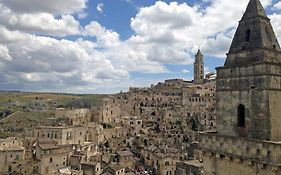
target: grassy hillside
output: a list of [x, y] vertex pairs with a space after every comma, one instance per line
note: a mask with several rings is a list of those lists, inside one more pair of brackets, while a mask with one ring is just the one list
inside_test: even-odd
[[30, 109], [36, 108], [36, 105], [41, 107], [43, 108], [38, 108], [38, 110], [46, 109], [50, 108], [53, 109], [57, 107], [89, 107], [98, 104], [99, 102], [105, 95], [77, 95], [69, 94], [47, 93], [33, 93], [11, 92], [3, 92], [1, 93], [0, 94], [0, 111], [3, 110], [11, 110], [13, 111], [24, 110], [28, 107], [32, 108]]
[[56, 107], [73, 108], [89, 108], [92, 106], [98, 105], [105, 96], [106, 95], [82, 95], [68, 94], [46, 93], [33, 93], [11, 92], [0, 92], [0, 138], [5, 138], [8, 136], [13, 136], [24, 131], [25, 129], [36, 126], [41, 125], [52, 125], [54, 121], [53, 120]]
[[11, 128], [9, 129], [16, 128], [22, 128], [31, 127], [39, 125], [51, 124], [52, 123], [52, 119], [54, 116], [54, 111], [47, 111], [33, 112], [29, 112], [17, 111], [5, 118], [0, 121], [0, 126], [5, 129], [6, 127], [6, 129]]
[[54, 121], [53, 119], [55, 113], [52, 111], [29, 112], [17, 111], [7, 117], [0, 120], [0, 127], [1, 131], [0, 134], [0, 138], [5, 138], [9, 136], [14, 136], [17, 134], [21, 133], [28, 128], [29, 128], [41, 125], [52, 125]]

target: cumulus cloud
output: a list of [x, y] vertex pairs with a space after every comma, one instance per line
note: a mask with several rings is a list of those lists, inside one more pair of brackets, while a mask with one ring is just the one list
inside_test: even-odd
[[231, 43], [232, 39], [226, 36], [225, 35], [224, 33], [220, 33], [216, 35], [216, 36], [208, 38], [202, 46], [202, 50], [204, 53], [208, 53], [210, 55], [215, 56], [220, 58], [224, 58], [227, 50], [228, 50]]
[[[192, 7], [184, 3], [180, 4], [176, 2], [171, 2], [170, 4], [160, 1], [151, 6], [141, 8], [136, 16], [131, 19], [131, 26], [135, 33], [135, 35], [130, 38], [130, 41], [136, 45], [145, 45], [149, 47], [144, 50], [148, 55], [148, 59], [163, 63], [190, 64], [193, 60], [192, 56], [200, 46], [206, 56], [207, 55], [224, 58], [230, 46], [233, 35], [238, 23], [242, 16], [248, 2], [244, 0], [238, 0], [234, 2], [223, 0], [214, 0], [205, 8], [197, 6]], [[272, 0], [261, 0], [262, 4], [266, 7], [272, 4]]]
[[[131, 41], [120, 41], [119, 34], [111, 30], [106, 29], [97, 22], [92, 22], [84, 28], [83, 35], [87, 36], [91, 36], [96, 38], [97, 44], [96, 49], [94, 53], [97, 57], [110, 58], [116, 67], [129, 71], [136, 71], [157, 72], [161, 72], [166, 71], [164, 67], [161, 63], [154, 60], [150, 60], [147, 53], [145, 52], [145, 48], [150, 46], [142, 45], [137, 45]], [[103, 49], [99, 51], [98, 49], [101, 49]]]
[[66, 0], [68, 1], [60, 0], [50, 0], [46, 1], [30, 0], [23, 0], [25, 1], [19, 0], [0, 0], [0, 3], [5, 6], [12, 10], [13, 12], [18, 13], [24, 14], [29, 13], [44, 13], [57, 14], [55, 15], [62, 14], [70, 14], [81, 11], [87, 7], [86, 4], [88, 0]]
[[5, 25], [8, 29], [16, 31], [17, 30], [34, 33], [36, 34], [58, 36], [63, 36], [70, 35], [79, 34], [80, 30], [80, 24], [77, 20], [76, 21], [72, 15], [63, 15], [59, 17], [55, 17], [53, 14], [47, 13], [37, 13], [39, 14], [28, 13], [20, 14], [16, 13], [7, 7], [0, 4], [0, 24]]
[[98, 12], [99, 11], [101, 13], [103, 13], [104, 4], [102, 3], [98, 3], [96, 8]]
[[137, 48], [140, 48], [146, 53], [149, 60], [158, 62], [162, 63], [175, 64], [187, 64], [192, 62], [191, 53], [186, 51], [192, 47], [193, 47], [193, 40], [190, 36], [189, 38], [187, 30], [197, 21], [193, 20], [201, 16], [191, 7], [184, 3], [183, 4], [179, 4], [175, 2], [168, 4], [164, 2], [158, 1], [153, 6], [141, 8], [135, 18], [131, 18], [131, 28], [135, 31], [135, 35], [131, 37], [128, 41], [130, 44]]
[[[244, 0], [231, 1], [227, 0], [218, 0], [208, 1], [208, 6], [190, 6], [185, 3], [179, 3], [175, 2], [167, 3], [159, 1], [150, 6], [140, 8], [135, 16], [131, 19], [130, 23], [133, 33], [128, 39], [122, 40], [119, 33], [103, 26], [95, 20], [84, 26], [75, 18], [82, 18], [86, 17], [85, 9], [87, 5], [87, 0], [49, 1], [28, 0], [24, 1], [18, 0], [0, 1], [0, 89], [15, 89], [44, 91], [85, 92], [89, 93], [97, 92], [101, 89], [108, 92], [124, 89], [131, 85], [142, 85], [146, 80], [137, 81], [131, 76], [131, 72], [152, 73], [160, 73], [167, 72], [166, 64], [192, 64], [194, 60], [193, 55], [200, 46], [204, 55], [214, 56], [224, 58], [229, 46], [235, 30], [248, 2]], [[280, 39], [281, 31], [280, 14], [275, 13], [270, 16], [276, 33]], [[268, 6], [272, 5], [272, 0], [262, 0], [263, 5]], [[73, 41], [66, 38], [70, 35], [75, 35], [79, 38]], [[98, 11], [103, 12], [103, 4], [96, 7]], [[180, 72], [185, 74], [190, 72], [185, 69]]]
[[7, 47], [2, 45], [0, 45], [0, 59], [3, 59], [7, 61], [11, 61], [12, 59], [10, 55], [9, 56], [9, 51]]
[[108, 30], [100, 25], [98, 22], [94, 21], [92, 22], [86, 26], [83, 32], [84, 35], [93, 36], [95, 36], [97, 39], [98, 43], [100, 47], [113, 47], [119, 45], [120, 41], [119, 38], [119, 34], [113, 31], [109, 30]]
[[[84, 86], [93, 83], [97, 84], [110, 83], [116, 83], [122, 79], [127, 79], [129, 76], [128, 72], [121, 69], [117, 69], [112, 65], [111, 61], [99, 56], [98, 54], [92, 52], [96, 46], [96, 44], [89, 41], [77, 40], [79, 41], [59, 40], [48, 37], [31, 35], [29, 34], [21, 34], [25, 37], [18, 37], [16, 40], [12, 38], [7, 38], [6, 42], [11, 43], [6, 46], [0, 46], [0, 64], [5, 65], [1, 70], [1, 79], [5, 82], [9, 82], [13, 87], [30, 88], [38, 90], [43, 86], [49, 88], [49, 90], [57, 90], [60, 88], [70, 87], [75, 88], [78, 86]], [[1, 31], [6, 33], [9, 37], [13, 32], [6, 30], [0, 30], [0, 37], [1, 35]], [[50, 86], [51, 83], [54, 86]]]
[[275, 13], [269, 16], [269, 17], [271, 20], [272, 25], [274, 29], [274, 31], [277, 36], [279, 43], [280, 45], [281, 39], [281, 24], [280, 17], [281, 19], [281, 14], [277, 14]]

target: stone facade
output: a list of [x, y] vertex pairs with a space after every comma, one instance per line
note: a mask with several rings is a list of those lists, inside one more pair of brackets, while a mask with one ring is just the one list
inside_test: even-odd
[[43, 126], [41, 127], [37, 127], [36, 129], [29, 133], [28, 132], [29, 136], [37, 138], [46, 138], [51, 139], [58, 143], [59, 145], [72, 144], [81, 144], [88, 141], [89, 139], [88, 128], [84, 127], [69, 127], [57, 126], [59, 127], [51, 126]]
[[75, 126], [79, 126], [87, 124], [90, 120], [91, 114], [89, 109], [83, 108], [77, 109], [73, 109], [57, 108], [55, 111], [55, 119], [61, 119], [65, 118], [70, 120], [69, 121], [70, 125]]
[[269, 20], [259, 0], [250, 0], [245, 13], [240, 22], [224, 65], [225, 66], [217, 68], [217, 95], [216, 99], [217, 117], [217, 124], [218, 134], [207, 134], [201, 133], [199, 137], [199, 148], [202, 152], [202, 157], [199, 159], [204, 162], [204, 174], [208, 175], [215, 174], [228, 174], [232, 175], [241, 174], [254, 174], [258, 175], [265, 174], [281, 174], [280, 157], [281, 144], [279, 143], [281, 138], [280, 126], [281, 122], [280, 113], [281, 113], [280, 106], [281, 89], [280, 85], [281, 57], [281, 51], [277, 40]]
[[200, 122], [202, 129], [214, 129], [216, 125], [215, 95], [216, 85], [214, 80], [204, 80], [205, 83], [196, 85], [190, 82], [179, 79], [172, 80], [167, 80], [163, 83], [159, 83], [151, 88], [130, 88], [129, 92], [124, 92], [105, 98], [101, 107], [95, 109], [95, 114], [98, 116], [93, 116], [95, 120], [113, 125], [117, 125], [124, 120], [124, 117], [133, 117], [135, 116], [143, 118], [150, 117], [155, 119], [158, 117], [164, 118], [171, 117], [177, 118], [182, 117], [193, 117]]
[[21, 162], [25, 162], [24, 161], [26, 158], [26, 149], [24, 146], [23, 139], [15, 138], [7, 138], [9, 139], [1, 140], [0, 141], [0, 172], [1, 174], [5, 172], [12, 172], [17, 171]]
[[[280, 128], [281, 120], [279, 116], [280, 112], [278, 101], [281, 96], [280, 75], [281, 65], [281, 50], [269, 20], [265, 13], [263, 8], [259, 1], [255, 0], [251, 0], [243, 17], [239, 24], [227, 57], [225, 63], [224, 67], [217, 68], [217, 94], [218, 126], [218, 131], [227, 135], [236, 136], [241, 136], [256, 139], [277, 141], [281, 139], [281, 135]], [[241, 115], [241, 123], [238, 118]]]
[[195, 56], [194, 71], [194, 83], [197, 84], [203, 84], [204, 82], [204, 65], [203, 56], [200, 50], [198, 50], [197, 54]]
[[54, 172], [56, 172], [62, 167], [64, 167], [68, 165], [68, 161], [70, 153], [73, 151], [73, 145], [56, 145], [56, 143], [50, 140], [41, 140], [37, 142], [36, 147], [36, 159], [40, 160], [37, 165], [35, 172], [37, 172], [40, 174], [46, 174]]
[[203, 173], [202, 174], [203, 167], [203, 163], [202, 163], [197, 160], [191, 160], [183, 162], [178, 162], [176, 165], [176, 175], [202, 175]]

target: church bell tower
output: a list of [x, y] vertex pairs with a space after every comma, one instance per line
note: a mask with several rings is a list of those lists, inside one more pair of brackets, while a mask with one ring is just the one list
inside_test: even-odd
[[219, 134], [223, 135], [244, 137], [252, 139], [281, 141], [281, 108], [280, 104], [281, 98], [281, 50], [275, 34], [271, 25], [270, 20], [267, 16], [259, 0], [250, 0], [246, 10], [240, 22], [235, 34], [224, 65], [225, 66], [217, 68], [217, 79], [216, 83], [217, 93], [217, 125]]
[[196, 55], [195, 54], [194, 70], [194, 83], [197, 84], [203, 84], [204, 82], [204, 65], [203, 56], [200, 50], [199, 49]]

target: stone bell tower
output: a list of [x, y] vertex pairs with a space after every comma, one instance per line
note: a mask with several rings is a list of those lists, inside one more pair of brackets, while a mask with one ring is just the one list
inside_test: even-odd
[[250, 0], [250, 1], [237, 29], [225, 62], [224, 66], [217, 68], [217, 79], [216, 83], [217, 91], [217, 124], [219, 135], [238, 136], [253, 139], [266, 140], [281, 141], [281, 50], [269, 19], [266, 14], [259, 0]]
[[196, 55], [195, 54], [194, 70], [194, 83], [197, 84], [203, 84], [204, 82], [204, 65], [203, 56], [200, 50], [199, 49]]

